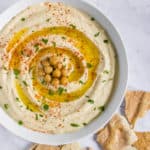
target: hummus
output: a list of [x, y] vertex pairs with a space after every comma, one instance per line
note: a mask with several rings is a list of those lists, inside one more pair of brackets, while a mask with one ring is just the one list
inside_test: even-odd
[[115, 67], [116, 62], [115, 55], [115, 51], [108, 36], [102, 27], [98, 24], [94, 18], [76, 9], [61, 3], [51, 3], [45, 2], [27, 8], [12, 19], [0, 32], [0, 57], [1, 61], [0, 66], [0, 105], [17, 123], [33, 130], [46, 133], [54, 133], [52, 134], [71, 132], [78, 130], [89, 123], [103, 112], [107, 102], [108, 102], [113, 87], [116, 68]]

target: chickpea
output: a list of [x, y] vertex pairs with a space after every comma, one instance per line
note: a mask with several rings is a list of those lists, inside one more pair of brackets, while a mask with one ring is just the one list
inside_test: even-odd
[[44, 69], [39, 69], [38, 72], [39, 76], [44, 76], [45, 74], [46, 73], [42, 70]]
[[60, 83], [61, 81], [61, 84], [65, 86], [66, 85], [68, 84], [68, 78], [66, 77], [62, 77]]
[[58, 63], [56, 67], [59, 69], [62, 69], [63, 66], [62, 63]]
[[58, 60], [59, 61], [57, 56], [52, 56], [50, 59], [50, 64], [54, 66], [56, 66], [58, 64]]
[[50, 64], [47, 60], [43, 60], [42, 63], [43, 66], [49, 66]]
[[59, 79], [55, 78], [52, 80], [52, 85], [55, 87], [57, 87], [60, 83]]
[[46, 82], [50, 82], [51, 80], [51, 76], [47, 74], [44, 78], [44, 79]]
[[59, 78], [61, 75], [61, 71], [58, 69], [56, 69], [54, 70], [52, 76], [53, 74], [53, 77]]
[[61, 73], [63, 77], [64, 76], [68, 76], [68, 72], [67, 69], [62, 69]]
[[53, 70], [54, 69], [50, 66], [46, 66], [45, 65], [44, 70], [47, 74], [50, 74]]

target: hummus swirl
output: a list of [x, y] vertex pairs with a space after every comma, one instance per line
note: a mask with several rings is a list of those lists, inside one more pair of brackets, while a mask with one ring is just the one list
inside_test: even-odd
[[[48, 3], [46, 2], [29, 7], [15, 17], [1, 30], [0, 57], [2, 63], [0, 65], [0, 104], [11, 117], [19, 123], [19, 124], [36, 131], [48, 133], [62, 133], [75, 131], [83, 127], [89, 123], [103, 111], [106, 104], [109, 99], [112, 90], [115, 74], [115, 65], [116, 63], [114, 49], [109, 38], [103, 29], [93, 18], [74, 8], [64, 5], [61, 3]], [[63, 78], [61, 75], [57, 77], [58, 85], [54, 86], [51, 80], [57, 80], [53, 71], [57, 70], [56, 66], [52, 65], [50, 70], [44, 72], [42, 78], [39, 74], [43, 66], [42, 63], [46, 60], [47, 62], [51, 61], [53, 57], [58, 58], [58, 60], [61, 65], [68, 73], [65, 84], [59, 80]], [[46, 82], [44, 75], [47, 75], [47, 80], [50, 82]], [[49, 62], [48, 66], [52, 64]]]

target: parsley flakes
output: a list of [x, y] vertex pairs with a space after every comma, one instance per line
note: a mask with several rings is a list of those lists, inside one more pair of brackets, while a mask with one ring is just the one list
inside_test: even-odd
[[54, 92], [51, 90], [49, 90], [48, 93], [50, 95], [54, 95]]
[[94, 34], [94, 37], [98, 37], [100, 33], [101, 32], [96, 32], [98, 33]]
[[28, 85], [26, 81], [22, 81], [25, 86], [29, 86]]
[[76, 29], [76, 26], [72, 24], [70, 24], [70, 27], [72, 27], [72, 29]]
[[94, 104], [94, 100], [90, 99], [87, 101], [91, 104]]
[[50, 18], [46, 19], [46, 22], [49, 22], [50, 20]]
[[69, 124], [73, 127], [79, 127], [79, 125], [75, 123], [74, 123]]
[[102, 42], [107, 43], [108, 43], [108, 40], [105, 40]]
[[90, 63], [88, 63], [86, 64], [87, 68], [91, 68], [92, 66], [92, 64]]
[[25, 21], [25, 18], [21, 18], [21, 21]]
[[105, 74], [109, 74], [109, 71], [108, 70], [104, 70], [103, 73]]
[[85, 83], [81, 80], [79, 80], [80, 85], [81, 84], [83, 84]]
[[101, 106], [97, 108], [101, 111], [104, 111], [105, 110], [105, 106]]
[[46, 44], [48, 43], [48, 39], [46, 39], [42, 38], [41, 41]]
[[56, 42], [53, 41], [52, 44], [55, 49], [56, 46]]
[[61, 87], [59, 87], [57, 91], [60, 96], [64, 91], [65, 91], [67, 90]]
[[35, 120], [38, 120], [38, 114], [35, 114]]
[[7, 110], [9, 106], [8, 104], [4, 104], [4, 108]]
[[0, 89], [2, 89], [2, 86], [0, 86]]
[[23, 125], [23, 121], [21, 120], [19, 120], [18, 123], [19, 125]]
[[49, 105], [45, 104], [44, 103], [43, 108], [45, 111], [49, 110]]
[[39, 49], [39, 44], [35, 44], [34, 47], [36, 51], [36, 53]]
[[20, 74], [20, 70], [16, 69], [13, 70], [13, 71], [16, 77], [17, 76]]
[[95, 18], [93, 17], [91, 17], [91, 21], [95, 21]]

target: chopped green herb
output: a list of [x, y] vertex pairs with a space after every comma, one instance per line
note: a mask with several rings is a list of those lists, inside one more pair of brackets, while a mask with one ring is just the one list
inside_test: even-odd
[[50, 18], [46, 19], [46, 22], [49, 22], [50, 20]]
[[41, 117], [43, 117], [43, 115], [41, 114], [38, 115]]
[[0, 86], [0, 89], [2, 89], [2, 86]]
[[96, 37], [98, 37], [100, 33], [101, 32], [97, 32], [97, 33], [93, 35]]
[[105, 74], [109, 74], [109, 71], [108, 70], [104, 70], [103, 73]]
[[56, 42], [53, 41], [52, 44], [55, 49], [56, 46]]
[[94, 104], [94, 100], [90, 99], [87, 101], [91, 104]]
[[64, 88], [60, 87], [59, 87], [57, 91], [60, 96], [65, 90]]
[[39, 44], [35, 44], [34, 47], [36, 51], [36, 53], [39, 49]]
[[9, 106], [7, 105], [9, 104], [4, 104], [4, 108], [7, 110]]
[[74, 123], [69, 124], [73, 127], [79, 127], [79, 125], [75, 123]]
[[87, 95], [84, 97], [89, 98], [89, 96]]
[[7, 69], [4, 65], [3, 68], [6, 72], [7, 70]]
[[76, 29], [76, 26], [72, 24], [70, 24], [70, 28], [71, 27], [74, 29]]
[[21, 21], [25, 21], [25, 18], [21, 18]]
[[112, 81], [114, 79], [111, 78], [107, 81]]
[[16, 77], [17, 76], [20, 74], [20, 70], [16, 69], [13, 70], [13, 71]]
[[61, 38], [65, 40], [67, 38], [63, 36]]
[[25, 86], [29, 86], [28, 85], [26, 81], [22, 81]]
[[104, 40], [104, 43], [108, 43], [108, 40]]
[[86, 124], [88, 123], [83, 123], [84, 126], [88, 125]]
[[92, 64], [88, 63], [87, 62], [87, 66], [86, 64], [87, 68], [91, 68], [92, 66]]
[[20, 98], [16, 97], [16, 101], [19, 101], [19, 99]]
[[80, 85], [81, 84], [83, 84], [85, 83], [81, 80], [79, 80]]
[[64, 63], [66, 60], [66, 58], [63, 58]]
[[54, 95], [54, 92], [51, 90], [49, 90], [48, 94], [50, 95]]
[[105, 83], [106, 81], [107, 80], [102, 80], [102, 83]]
[[48, 43], [48, 39], [46, 39], [42, 38], [42, 42], [46, 44]]
[[21, 120], [19, 120], [18, 123], [19, 125], [23, 125], [23, 121]]
[[70, 101], [66, 99], [66, 100], [63, 101], [68, 102]]
[[29, 74], [31, 72], [34, 67], [35, 66], [33, 66], [29, 68]]
[[96, 108], [95, 106], [93, 110], [94, 110], [95, 112]]
[[43, 108], [45, 111], [49, 110], [49, 105], [45, 104], [44, 103]]
[[95, 18], [93, 17], [91, 17], [91, 21], [95, 21]]
[[103, 106], [101, 106], [97, 108], [101, 111], [104, 111], [105, 109], [105, 107]]
[[25, 55], [24, 54], [23, 50], [20, 51], [21, 55]]
[[38, 120], [38, 114], [35, 114], [35, 119]]
[[41, 81], [41, 84], [45, 85], [44, 84], [46, 83], [44, 79]]

